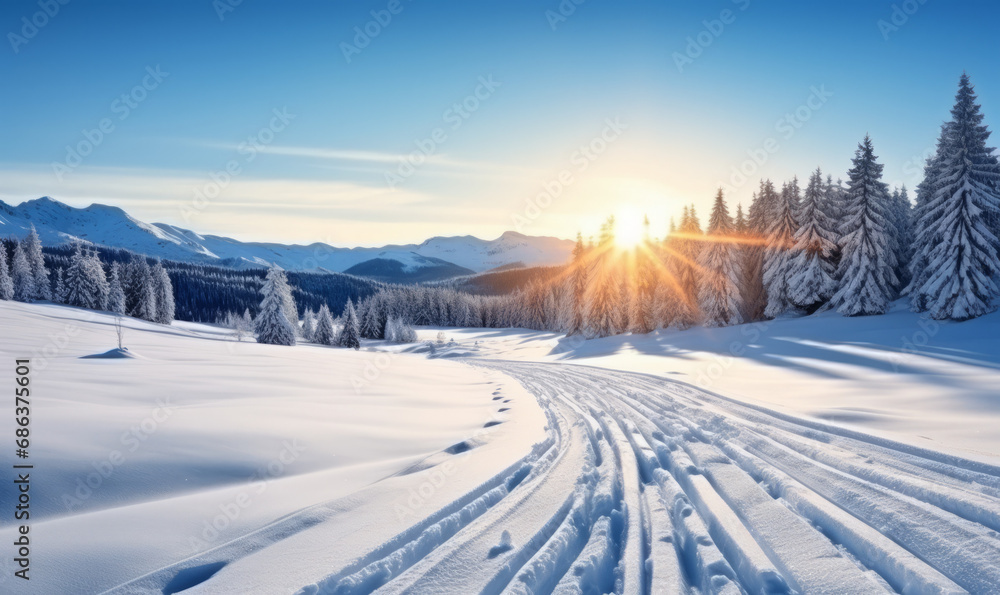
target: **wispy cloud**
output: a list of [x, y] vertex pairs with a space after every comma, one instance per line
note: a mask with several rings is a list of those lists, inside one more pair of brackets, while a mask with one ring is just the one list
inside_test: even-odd
[[[254, 148], [258, 153], [296, 157], [328, 161], [366, 163], [378, 166], [379, 170], [393, 169], [398, 165], [412, 159], [419, 151], [410, 154], [376, 151], [334, 148], [267, 145]], [[445, 153], [432, 153], [428, 155], [422, 155], [421, 165], [434, 167], [485, 173], [534, 172], [533, 168], [482, 161], [455, 158]], [[232, 151], [240, 151], [241, 144], [231, 143], [206, 142], [201, 144], [207, 147]]]

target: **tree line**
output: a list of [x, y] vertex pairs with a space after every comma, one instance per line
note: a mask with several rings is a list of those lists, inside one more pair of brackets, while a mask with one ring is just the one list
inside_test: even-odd
[[963, 74], [950, 120], [942, 126], [934, 155], [927, 160], [924, 179], [917, 187], [914, 206], [905, 187], [890, 191], [882, 176], [883, 167], [868, 136], [858, 145], [845, 183], [814, 170], [803, 189], [796, 178], [777, 186], [763, 179], [746, 212], [739, 204], [733, 216], [720, 189], [715, 198], [704, 232], [694, 207], [685, 207], [679, 222], [661, 242], [647, 236], [635, 251], [616, 248], [614, 217], [603, 224], [597, 241], [585, 244], [579, 234], [571, 265], [549, 278], [536, 279], [512, 295], [474, 296], [448, 289], [388, 288], [360, 304], [363, 335], [377, 338], [390, 313], [418, 324], [493, 327], [515, 326], [599, 337], [629, 332], [646, 333], [659, 328], [687, 328], [694, 325], [723, 326], [774, 318], [790, 312], [810, 313], [831, 308], [847, 316], [885, 314], [893, 300], [906, 295], [913, 310], [937, 319], [968, 320], [995, 310], [998, 293], [997, 279], [1000, 268], [1000, 169], [969, 77]]

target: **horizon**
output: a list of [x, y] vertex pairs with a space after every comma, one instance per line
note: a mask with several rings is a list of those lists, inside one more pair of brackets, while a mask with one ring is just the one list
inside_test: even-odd
[[[12, 35], [0, 61], [10, 75], [11, 138], [0, 152], [0, 198], [13, 204], [46, 195], [71, 205], [98, 203], [118, 206], [137, 218], [245, 241], [365, 247], [415, 243], [437, 236], [499, 237], [504, 231], [566, 239], [594, 236], [606, 216], [650, 216], [652, 236], [664, 237], [670, 219], [691, 203], [704, 218], [720, 185], [731, 212], [748, 202], [760, 179], [803, 181], [818, 166], [835, 179], [844, 177], [859, 141], [870, 132], [890, 186], [916, 186], [964, 70], [972, 77], [989, 126], [1000, 104], [988, 28], [1000, 9], [988, 3], [920, 4], [909, 14], [893, 3], [850, 2], [848, 6], [767, 6], [740, 0], [671, 8], [648, 2], [574, 4], [570, 15], [555, 2], [541, 6], [520, 2], [474, 8], [401, 3], [389, 14], [386, 1], [346, 6], [188, 2], [138, 7], [111, 1], [63, 6], [28, 38], [22, 22], [40, 10], [34, 1], [5, 3], [3, 24]], [[429, 153], [410, 169], [400, 165], [400, 157], [422, 148]], [[103, 66], [83, 79], [73, 73], [95, 62]], [[751, 173], [742, 181], [733, 172], [744, 165]]]
[[[256, 244], [275, 244], [293, 246], [308, 246], [314, 244], [324, 244], [337, 249], [372, 248], [382, 248], [420, 245], [432, 239], [450, 239], [471, 238], [485, 242], [497, 241], [510, 234], [514, 234], [543, 239], [553, 239], [575, 243], [575, 239], [554, 236], [527, 234], [511, 229], [502, 232], [494, 238], [480, 237], [473, 234], [447, 235], [440, 235], [430, 236], [419, 242], [395, 243], [390, 243], [374, 245], [356, 245], [346, 246], [316, 241], [305, 243], [272, 242], [267, 240], [239, 239], [238, 242]], [[46, 200], [79, 210], [83, 210], [93, 207], [108, 207], [122, 210], [126, 215], [133, 216], [127, 209], [116, 205], [97, 202], [91, 202], [85, 205], [77, 205], [49, 196], [42, 196], [13, 203], [8, 203], [0, 198], [0, 202], [14, 208], [33, 202]], [[187, 231], [193, 232], [201, 236], [210, 236], [236, 240], [232, 237], [209, 233], [200, 233], [195, 229], [181, 228]], [[175, 227], [182, 227], [173, 224], [157, 221], [146, 221], [139, 219], [141, 223], [152, 225], [169, 225]]]

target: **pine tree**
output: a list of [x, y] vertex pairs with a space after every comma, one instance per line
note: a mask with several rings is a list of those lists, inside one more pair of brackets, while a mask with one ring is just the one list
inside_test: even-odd
[[106, 308], [106, 303], [110, 289], [100, 262], [95, 255], [88, 255], [84, 253], [81, 245], [77, 244], [64, 280], [65, 286], [65, 304], [85, 308], [102, 310]]
[[646, 334], [656, 329], [657, 325], [656, 305], [655, 298], [658, 281], [658, 277], [655, 264], [657, 257], [650, 232], [650, 221], [646, 215], [643, 222], [643, 234], [642, 241], [635, 252], [635, 268], [634, 273], [631, 277], [634, 281], [633, 307], [630, 317], [632, 331], [641, 334]]
[[912, 207], [905, 184], [899, 190], [892, 193], [892, 218], [893, 228], [895, 232], [894, 243], [897, 263], [895, 271], [900, 285], [899, 289], [906, 286], [909, 281], [909, 262], [911, 258], [913, 247]]
[[734, 220], [733, 229], [734, 236], [738, 238], [744, 238], [749, 230], [749, 225], [745, 216], [741, 203], [738, 203]]
[[302, 324], [302, 337], [307, 341], [313, 341], [314, 339], [316, 324], [316, 316], [312, 309], [308, 307], [303, 315]]
[[[111, 265], [111, 276], [109, 284], [108, 310], [117, 314], [126, 314], [125, 303], [125, 296], [121, 284], [121, 275], [119, 263], [116, 262]], [[57, 288], [62, 280], [61, 273], [61, 268], [57, 272]]]
[[796, 181], [795, 185], [789, 184], [784, 185], [780, 194], [773, 203], [768, 223], [768, 229], [764, 257], [763, 282], [767, 296], [767, 303], [764, 313], [765, 317], [774, 318], [794, 307], [789, 281], [793, 270], [792, 266], [794, 254], [792, 250], [793, 238], [797, 231], [797, 225], [794, 212], [798, 201], [798, 189]]
[[396, 343], [409, 343], [416, 342], [417, 336], [414, 329], [402, 319], [394, 317], [390, 317], [386, 326], [386, 340]]
[[40, 240], [34, 225], [32, 224], [28, 235], [24, 241], [25, 247], [25, 253], [34, 278], [34, 292], [33, 299], [42, 300], [51, 300], [52, 298], [50, 285], [49, 274], [45, 264]]
[[374, 295], [369, 309], [370, 313], [370, 321], [367, 323], [371, 330], [369, 335], [362, 335], [367, 338], [374, 339], [385, 339], [386, 326], [389, 316], [389, 304], [382, 293]]
[[963, 320], [979, 316], [994, 310], [993, 301], [999, 294], [994, 278], [1000, 271], [998, 256], [998, 239], [992, 228], [993, 221], [1000, 217], [1000, 165], [992, 149], [986, 145], [991, 132], [982, 123], [983, 119], [974, 90], [967, 75], [963, 74], [945, 139], [939, 171], [933, 183], [934, 194], [923, 215], [926, 219], [918, 245], [924, 244], [929, 275], [917, 290], [932, 318]]
[[36, 294], [35, 283], [35, 278], [30, 265], [25, 248], [25, 241], [19, 241], [16, 245], [12, 262], [11, 272], [14, 288], [14, 299], [18, 301], [27, 302], [31, 301]]
[[296, 334], [285, 312], [286, 299], [284, 294], [287, 290], [287, 284], [284, 280], [284, 272], [274, 266], [268, 272], [261, 290], [263, 297], [255, 324], [256, 339], [260, 343], [291, 346], [296, 344]]
[[834, 222], [829, 219], [823, 205], [828, 189], [823, 180], [821, 170], [818, 168], [810, 177], [799, 212], [801, 224], [793, 239], [794, 244], [789, 282], [790, 298], [792, 303], [807, 310], [811, 311], [828, 300], [837, 288], [833, 277], [834, 271], [831, 259], [836, 247], [836, 234], [833, 230]]
[[928, 296], [920, 291], [932, 272], [927, 265], [930, 252], [941, 240], [930, 231], [932, 223], [940, 217], [943, 204], [934, 202], [934, 197], [941, 180], [941, 172], [945, 158], [948, 134], [951, 122], [942, 125], [937, 142], [935, 154], [927, 159], [924, 170], [924, 178], [917, 187], [916, 202], [913, 212], [913, 232], [914, 238], [909, 265], [910, 281], [902, 293], [910, 297], [911, 311], [922, 312], [927, 309]]
[[679, 230], [679, 240], [673, 254], [674, 274], [678, 283], [679, 297], [675, 305], [673, 324], [679, 328], [685, 329], [699, 323], [700, 313], [698, 302], [699, 288], [699, 273], [697, 269], [697, 265], [702, 247], [702, 231], [695, 209], [693, 205], [684, 209]]
[[587, 251], [583, 243], [582, 234], [578, 232], [576, 245], [573, 251], [573, 260], [571, 266], [571, 294], [569, 321], [567, 335], [581, 334], [587, 326], [585, 316], [585, 299], [588, 280], [587, 277], [589, 264], [586, 260]]
[[158, 260], [150, 272], [152, 283], [152, 292], [156, 303], [155, 312], [155, 322], [168, 325], [174, 320], [175, 312], [175, 307], [173, 287], [168, 273]]
[[745, 247], [743, 251], [743, 281], [741, 285], [744, 308], [744, 321], [756, 321], [764, 318], [764, 312], [767, 305], [767, 294], [763, 281], [765, 246], [768, 229], [769, 214], [778, 197], [770, 180], [762, 180], [758, 192], [754, 196], [748, 211], [748, 230]]
[[334, 345], [337, 339], [330, 310], [326, 304], [322, 304], [320, 308], [317, 318], [315, 330], [313, 334], [313, 338], [314, 342], [325, 345]]
[[783, 192], [788, 192], [787, 200], [789, 204], [793, 220], [797, 222], [800, 220], [799, 213], [800, 211], [802, 198], [797, 176], [793, 176], [793, 179], [784, 186], [783, 187]]
[[883, 165], [877, 162], [870, 137], [866, 136], [857, 149], [849, 175], [848, 194], [845, 217], [842, 228], [842, 256], [839, 272], [839, 287], [830, 304], [846, 316], [882, 314], [886, 312], [897, 282], [895, 274], [895, 256], [891, 248], [888, 189], [882, 178]]
[[57, 303], [66, 304], [66, 290], [64, 280], [64, 269], [59, 267], [56, 271], [56, 278], [55, 287], [53, 293], [53, 300]]
[[156, 320], [156, 295], [154, 291], [153, 280], [151, 270], [145, 257], [134, 255], [123, 271], [123, 275], [121, 280], [126, 299], [126, 311], [129, 316], [153, 322]]
[[339, 346], [358, 350], [360, 347], [360, 332], [359, 325], [355, 309], [351, 300], [348, 298], [343, 317], [343, 324], [337, 342]]
[[105, 272], [102, 264], [96, 252], [92, 251], [89, 256], [84, 258], [88, 278], [93, 291], [95, 305], [92, 308], [104, 311], [107, 307], [107, 301], [109, 296], [110, 290]]
[[253, 332], [253, 319], [249, 310], [249, 308], [245, 308], [244, 312], [241, 318], [238, 322], [238, 326], [237, 327], [241, 334], [249, 334]]
[[587, 333], [588, 337], [605, 337], [620, 333], [622, 328], [621, 311], [621, 284], [611, 256], [614, 241], [615, 217], [611, 217], [602, 225], [600, 240], [596, 250], [598, 255], [588, 276], [592, 279], [588, 286], [586, 309]]
[[283, 301], [283, 310], [289, 323], [296, 335], [299, 335], [298, 316], [297, 307], [293, 295], [293, 291], [288, 282], [285, 274], [282, 270], [282, 274], [276, 278], [276, 282]]
[[13, 281], [10, 274], [7, 261], [7, 251], [2, 241], [0, 243], [0, 300], [12, 300], [15, 293]]
[[734, 241], [735, 231], [721, 188], [717, 193], [710, 217], [707, 232], [707, 242], [700, 255], [700, 262], [703, 275], [699, 296], [705, 326], [724, 326], [742, 323], [741, 304], [739, 291], [740, 275], [738, 264], [738, 245]]

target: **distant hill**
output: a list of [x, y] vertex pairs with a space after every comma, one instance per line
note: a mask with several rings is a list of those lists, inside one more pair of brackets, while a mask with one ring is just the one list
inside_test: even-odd
[[[568, 261], [574, 242], [557, 238], [531, 236], [509, 231], [494, 240], [483, 240], [472, 236], [434, 237], [419, 244], [391, 245], [374, 248], [340, 248], [321, 243], [297, 245], [240, 241], [220, 236], [204, 235], [168, 224], [142, 222], [118, 207], [96, 204], [83, 208], [76, 208], [48, 197], [43, 197], [12, 206], [0, 200], [0, 237], [23, 237], [34, 223], [44, 245], [53, 246], [80, 241], [102, 246], [125, 249], [138, 253], [170, 260], [240, 269], [277, 265], [290, 271], [324, 271], [343, 272], [373, 260], [399, 261], [401, 274], [419, 278], [416, 268], [430, 267], [437, 272], [427, 272], [427, 278], [440, 278], [449, 264], [457, 275], [484, 271], [516, 263], [532, 266], [561, 264]], [[393, 264], [367, 264], [361, 269], [384, 275], [398, 274], [389, 269]], [[422, 263], [416, 261], [415, 256], [429, 259]]]
[[445, 279], [474, 274], [474, 271], [437, 258], [421, 256], [415, 253], [411, 253], [413, 258], [409, 263], [397, 259], [377, 258], [360, 263], [351, 267], [344, 272], [348, 274], [360, 276], [390, 283], [418, 283]]
[[535, 281], [548, 282], [558, 278], [566, 272], [566, 265], [560, 266], [513, 268], [504, 268], [474, 275], [444, 281], [440, 285], [454, 288], [467, 293], [482, 295], [500, 295], [509, 293], [523, 288]]

